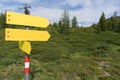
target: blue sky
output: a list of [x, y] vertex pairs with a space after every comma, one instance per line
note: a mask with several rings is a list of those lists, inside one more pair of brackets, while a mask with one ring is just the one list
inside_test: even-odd
[[74, 17], [72, 16], [77, 16], [78, 21], [79, 25], [87, 26], [92, 24], [93, 23], [97, 23], [100, 17], [102, 12], [104, 12], [106, 16], [106, 18], [108, 18], [113, 15], [113, 12], [116, 11], [117, 11], [118, 15], [120, 15], [120, 4], [119, 0], [0, 0], [0, 12], [4, 12], [5, 10], [9, 10], [11, 11], [23, 13], [23, 10], [19, 10], [18, 8], [22, 6], [24, 6], [25, 3], [30, 3], [28, 4], [32, 6], [33, 7], [29, 10], [31, 11], [31, 15], [40, 16], [48, 18], [52, 24], [55, 20], [57, 22], [60, 18], [62, 14], [64, 9], [70, 10], [69, 11], [71, 17], [70, 18]]

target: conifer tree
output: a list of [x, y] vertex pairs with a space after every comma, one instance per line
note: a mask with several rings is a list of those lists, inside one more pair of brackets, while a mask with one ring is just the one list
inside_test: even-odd
[[77, 27], [77, 23], [78, 24], [76, 16], [74, 16], [72, 20], [72, 27]]
[[113, 16], [111, 18], [112, 30], [112, 31], [116, 31], [118, 26], [119, 21], [118, 23], [117, 18], [117, 14], [116, 10], [113, 14]]
[[102, 14], [99, 20], [99, 24], [101, 31], [106, 31], [106, 24], [105, 15], [103, 11]]
[[61, 20], [61, 25], [62, 25], [60, 29], [60, 32], [63, 33], [68, 33], [68, 30], [70, 26], [70, 19], [69, 12], [66, 10], [64, 10], [64, 12], [62, 16], [60, 22]]

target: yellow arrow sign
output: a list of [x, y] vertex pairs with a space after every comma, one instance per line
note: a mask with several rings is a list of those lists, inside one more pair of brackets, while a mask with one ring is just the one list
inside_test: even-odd
[[12, 29], [6, 28], [5, 31], [5, 40], [8, 41], [48, 41], [49, 37], [50, 39], [50, 34], [46, 31], [38, 31], [28, 30], [16, 29]]
[[26, 41], [19, 41], [19, 48], [23, 51], [28, 54], [30, 54], [31, 50], [31, 47], [30, 42]]
[[49, 22], [47, 18], [39, 17], [29, 15], [23, 14], [12, 12], [7, 11], [6, 14], [6, 23], [9, 24], [23, 25], [28, 26], [41, 27], [46, 28], [49, 24]]

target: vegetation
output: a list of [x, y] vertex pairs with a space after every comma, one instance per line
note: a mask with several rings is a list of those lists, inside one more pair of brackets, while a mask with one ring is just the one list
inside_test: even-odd
[[105, 15], [103, 11], [100, 19], [99, 22], [99, 24], [101, 31], [106, 31], [106, 26]]
[[98, 31], [96, 32], [105, 31], [111, 31], [115, 32], [120, 33], [120, 16], [118, 16], [116, 10], [113, 15], [114, 16], [110, 16], [112, 17], [107, 19], [106, 20], [105, 15], [103, 11], [98, 24], [93, 24], [92, 27], [93, 27]]
[[74, 16], [72, 20], [72, 27], [77, 27], [77, 23], [78, 24], [76, 16]]
[[[31, 60], [31, 71], [30, 76], [31, 80], [119, 80], [120, 78], [120, 34], [117, 32], [110, 30], [107, 26], [106, 30], [107, 29], [106, 31], [101, 31], [100, 29], [100, 33], [97, 33], [98, 24], [94, 24], [94, 28], [93, 26], [87, 28], [81, 27], [83, 28], [75, 27], [68, 27], [67, 30], [68, 30], [67, 34], [64, 34], [60, 32], [59, 32], [62, 26], [63, 28], [63, 22], [61, 22], [65, 20], [63, 20], [56, 23], [56, 22], [52, 25], [49, 26], [47, 30], [50, 32], [51, 36], [50, 40], [47, 42], [31, 42], [32, 47], [32, 51], [30, 56]], [[23, 80], [24, 76], [23, 72], [24, 68], [24, 52], [18, 49], [18, 42], [6, 42], [4, 39], [4, 28], [0, 28], [0, 80]], [[106, 21], [106, 25], [111, 21], [111, 17], [110, 19], [105, 19]], [[33, 28], [37, 30], [39, 28]]]
[[2, 14], [0, 14], [0, 28], [1, 28], [5, 27], [6, 23], [5, 25], [5, 16], [2, 12]]
[[60, 28], [60, 32], [62, 33], [66, 33], [64, 34], [68, 33], [68, 29], [70, 26], [70, 19], [69, 12], [66, 10], [65, 10], [59, 22], [60, 22], [62, 26]]

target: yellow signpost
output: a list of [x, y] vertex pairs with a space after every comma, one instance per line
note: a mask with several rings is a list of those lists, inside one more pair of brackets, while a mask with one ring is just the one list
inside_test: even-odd
[[6, 23], [9, 24], [22, 25], [27, 26], [40, 27], [47, 28], [47, 27], [49, 24], [49, 22], [47, 18], [39, 17], [29, 15], [18, 13], [7, 11], [6, 14]]
[[30, 42], [26, 41], [19, 41], [19, 49], [20, 49], [28, 54], [30, 54], [31, 50], [31, 47]]
[[29, 67], [30, 63], [30, 58], [29, 56], [31, 52], [31, 45], [29, 41], [48, 41], [49, 37], [50, 39], [50, 34], [46, 31], [31, 30], [27, 30], [29, 29], [29, 26], [38, 27], [47, 28], [47, 27], [49, 24], [49, 22], [47, 18], [33, 16], [29, 15], [30, 13], [28, 9], [26, 8], [30, 8], [26, 5], [23, 9], [25, 9], [25, 14], [23, 14], [7, 11], [6, 14], [6, 23], [8, 24], [23, 25], [26, 27], [26, 30], [18, 29], [14, 29], [6, 28], [5, 31], [5, 40], [8, 41], [19, 41], [19, 48], [23, 51], [25, 52], [24, 63], [25, 61], [24, 74], [25, 74], [24, 78], [25, 80], [29, 80], [30, 66]]
[[[48, 41], [49, 37], [50, 39], [50, 34], [46, 31], [30, 30], [14, 29], [6, 28], [5, 31], [5, 40], [8, 41], [19, 41], [19, 47], [20, 49], [28, 54], [30, 54], [31, 50], [31, 46], [29, 41]], [[31, 26], [38, 27], [47, 28], [47, 27], [49, 24], [49, 22], [47, 18], [33, 16], [24, 14], [17, 13], [8, 11], [6, 13], [6, 23], [9, 24], [23, 25], [27, 26]]]
[[5, 31], [5, 40], [8, 41], [48, 41], [49, 37], [50, 39], [50, 34], [46, 31], [30, 30], [26, 30], [18, 29], [12, 29], [6, 28]]

